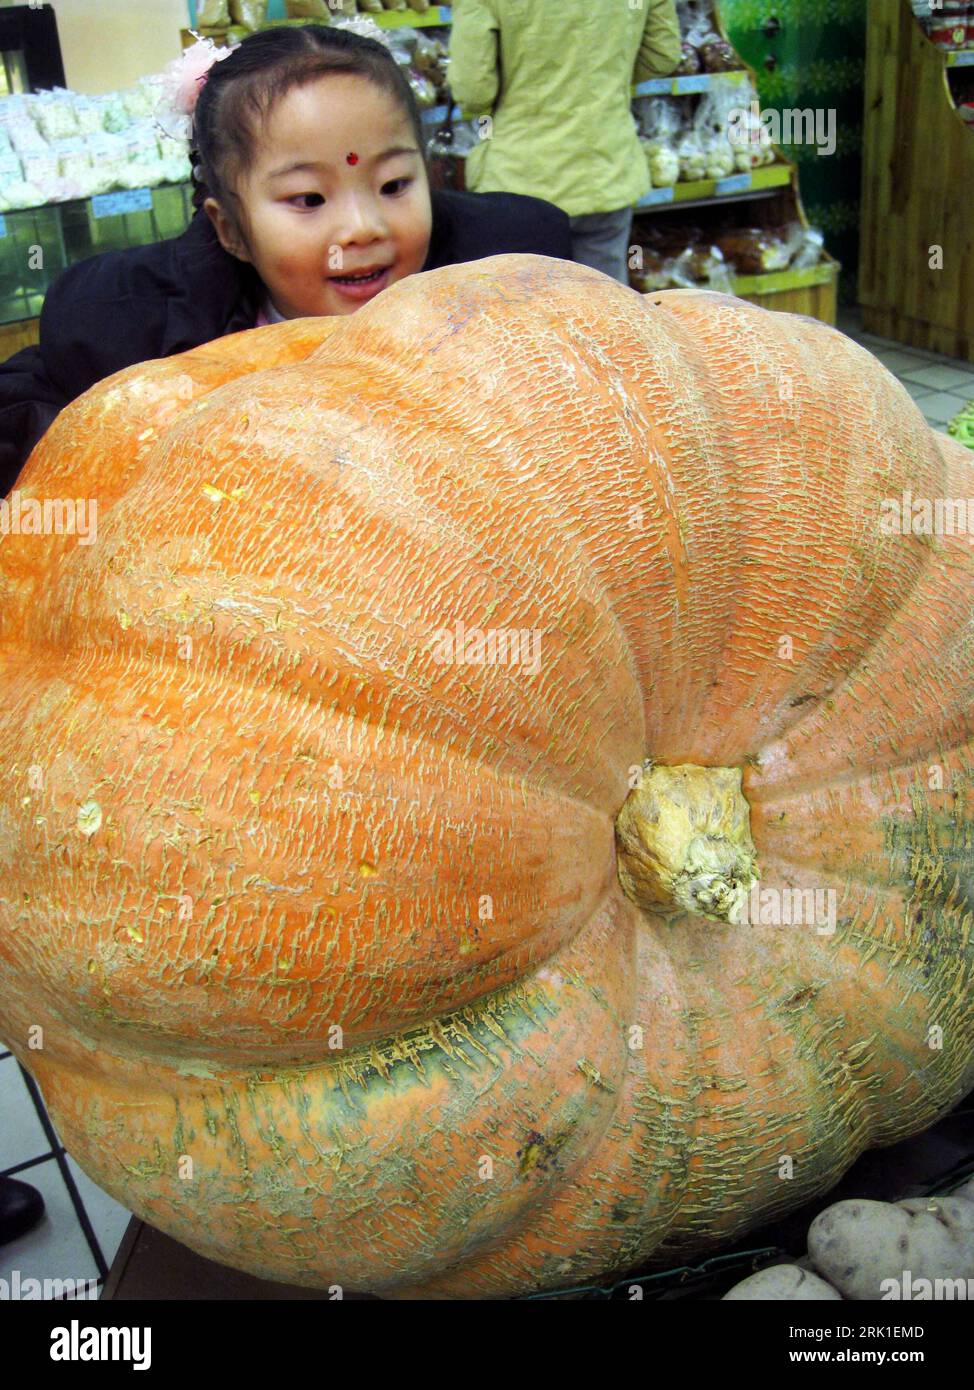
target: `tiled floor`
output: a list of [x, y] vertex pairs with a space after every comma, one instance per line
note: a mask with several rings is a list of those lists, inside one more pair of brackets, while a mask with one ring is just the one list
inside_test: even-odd
[[39, 1226], [18, 1240], [0, 1246], [0, 1278], [10, 1284], [15, 1270], [21, 1279], [95, 1280], [102, 1285], [130, 1218], [129, 1212], [95, 1185], [64, 1150], [43, 1105], [40, 1094], [12, 1055], [0, 1050], [0, 1174], [15, 1177], [38, 1189], [44, 1197], [46, 1214]]
[[[0, 1277], [9, 1280], [13, 1270], [18, 1269], [22, 1278], [97, 1279], [102, 1283], [128, 1223], [129, 1212], [98, 1188], [63, 1151], [33, 1083], [28, 1083], [13, 1055], [0, 1053], [0, 1174], [16, 1175], [40, 1189], [48, 1211], [41, 1225], [20, 1240], [0, 1247]], [[863, 334], [856, 311], [842, 311], [838, 327], [868, 348], [901, 380], [933, 428], [942, 429], [974, 396], [974, 366]]]
[[909, 347], [862, 332], [860, 313], [856, 310], [841, 310], [839, 316], [838, 327], [873, 353], [902, 383], [933, 428], [942, 431], [967, 403], [974, 400], [974, 364]]

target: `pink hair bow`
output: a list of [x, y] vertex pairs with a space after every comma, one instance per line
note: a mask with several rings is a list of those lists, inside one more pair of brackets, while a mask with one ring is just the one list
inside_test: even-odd
[[200, 93], [215, 62], [220, 61], [230, 56], [236, 44], [230, 47], [219, 48], [212, 40], [203, 38], [192, 29], [196, 42], [185, 50], [180, 57], [169, 64], [165, 71], [166, 104], [175, 112], [185, 116], [192, 116]]

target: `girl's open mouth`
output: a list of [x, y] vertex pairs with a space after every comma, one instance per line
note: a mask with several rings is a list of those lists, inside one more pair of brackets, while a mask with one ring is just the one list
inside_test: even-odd
[[391, 271], [391, 266], [384, 266], [366, 274], [335, 276], [329, 277], [329, 283], [343, 296], [356, 299], [366, 299], [379, 292], [388, 282]]

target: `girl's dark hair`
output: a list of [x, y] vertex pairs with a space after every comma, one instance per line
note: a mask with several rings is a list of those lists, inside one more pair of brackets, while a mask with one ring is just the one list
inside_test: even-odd
[[258, 135], [275, 104], [293, 88], [330, 73], [362, 75], [391, 95], [410, 120], [425, 167], [427, 156], [420, 112], [408, 81], [385, 45], [345, 29], [309, 24], [300, 26], [276, 26], [248, 35], [230, 55], [212, 65], [195, 107], [190, 153], [194, 209], [200, 209], [208, 196], [216, 199], [242, 232], [237, 186], [253, 163]]

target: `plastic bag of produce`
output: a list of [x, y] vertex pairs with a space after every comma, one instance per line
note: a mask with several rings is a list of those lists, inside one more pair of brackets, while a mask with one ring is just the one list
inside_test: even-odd
[[665, 260], [660, 253], [641, 245], [639, 259], [641, 263], [629, 270], [629, 280], [631, 287], [642, 293], [648, 293], [670, 287], [669, 276]]
[[78, 120], [72, 93], [62, 88], [55, 88], [51, 91], [38, 94], [39, 98], [34, 113], [37, 126], [47, 141], [63, 139], [78, 134]]
[[806, 227], [796, 223], [789, 228], [786, 243], [790, 258], [790, 268], [798, 270], [810, 268], [819, 264], [821, 260], [825, 241], [823, 233], [817, 229]]
[[757, 275], [787, 268], [790, 256], [789, 248], [784, 234], [780, 229], [766, 228], [744, 228], [721, 235], [717, 240], [717, 245], [726, 261], [740, 274]]
[[692, 75], [700, 72], [702, 64], [698, 51], [690, 44], [685, 41], [681, 44], [681, 59], [673, 74], [677, 76], [684, 75]]
[[131, 117], [125, 106], [122, 92], [111, 92], [103, 95], [100, 99], [103, 103], [103, 127], [106, 132], [115, 133], [126, 129], [131, 122]]
[[410, 69], [407, 74], [409, 84], [416, 98], [417, 103], [421, 109], [428, 109], [436, 104], [437, 96], [436, 89], [430, 79], [414, 70]]
[[[62, 178], [78, 186], [86, 185], [91, 166], [90, 152], [87, 144], [81, 137], [68, 137], [57, 142], [54, 147], [58, 157], [58, 172]], [[85, 196], [82, 191], [76, 196]]]
[[252, 31], [259, 29], [267, 21], [268, 0], [229, 0], [230, 19], [234, 23]]
[[707, 157], [698, 135], [695, 131], [691, 130], [682, 135], [676, 150], [679, 163], [679, 180], [683, 182], [703, 180], [706, 176]]
[[43, 202], [55, 202], [64, 200], [63, 184], [59, 171], [58, 156], [54, 147], [48, 147], [42, 151], [29, 151], [22, 155], [22, 163], [25, 180], [34, 185], [41, 191]]
[[332, 12], [325, 0], [285, 0], [285, 12], [287, 18], [312, 19], [326, 22], [330, 17]]
[[647, 140], [669, 141], [675, 146], [683, 127], [680, 104], [667, 97], [640, 97], [633, 102], [640, 135]]
[[714, 21], [712, 0], [683, 0], [680, 10], [681, 28], [685, 42], [698, 51], [706, 44], [720, 41], [720, 36], [716, 29]]
[[229, 25], [230, 19], [228, 0], [198, 0], [197, 7], [197, 28], [219, 28]]
[[656, 188], [674, 186], [680, 179], [680, 161], [675, 148], [669, 141], [661, 140], [642, 141], [652, 186]]

